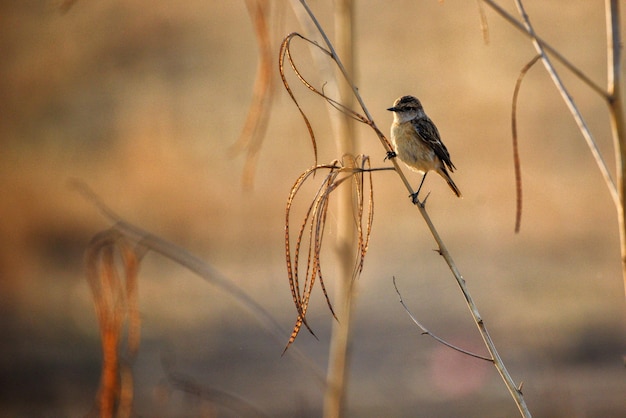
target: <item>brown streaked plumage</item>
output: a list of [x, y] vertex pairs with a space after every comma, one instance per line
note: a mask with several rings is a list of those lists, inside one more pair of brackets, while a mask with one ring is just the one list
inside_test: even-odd
[[420, 101], [412, 96], [404, 96], [397, 99], [392, 107], [386, 110], [394, 112], [394, 120], [391, 127], [391, 139], [397, 156], [412, 170], [424, 173], [420, 186], [412, 199], [417, 203], [417, 197], [428, 171], [435, 171], [445, 179], [452, 190], [459, 197], [463, 196], [447, 171], [453, 172], [456, 168], [450, 158], [450, 154], [441, 140], [438, 130], [432, 121], [425, 113]]

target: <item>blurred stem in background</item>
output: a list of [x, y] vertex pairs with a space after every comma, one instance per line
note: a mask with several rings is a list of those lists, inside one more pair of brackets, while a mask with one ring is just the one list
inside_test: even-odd
[[[338, 320], [333, 322], [327, 374], [327, 385], [324, 399], [323, 418], [337, 418], [341, 416], [344, 408], [348, 378], [352, 321], [352, 310], [356, 291], [354, 277], [354, 256], [357, 252], [357, 245], [353, 199], [353, 189], [349, 183], [337, 190], [337, 235], [336, 239], [337, 273], [335, 307]], [[354, 80], [353, 63], [353, 22], [354, 6], [352, 0], [335, 0], [334, 5], [335, 37], [336, 53], [341, 56], [345, 68], [351, 80]], [[354, 134], [354, 122], [350, 116], [342, 112], [331, 111], [330, 115], [338, 156], [355, 155]], [[337, 82], [342, 79], [342, 75], [335, 73], [334, 79], [337, 85], [339, 102], [351, 109], [355, 103], [350, 84]]]
[[626, 204], [626, 184], [624, 180], [626, 175], [626, 130], [624, 118], [623, 101], [621, 86], [621, 41], [619, 0], [606, 0], [607, 43], [608, 101], [611, 127], [614, 143], [616, 158], [617, 184], [620, 201], [616, 204], [620, 237], [622, 268], [625, 294], [626, 296], [626, 214], [624, 208]]

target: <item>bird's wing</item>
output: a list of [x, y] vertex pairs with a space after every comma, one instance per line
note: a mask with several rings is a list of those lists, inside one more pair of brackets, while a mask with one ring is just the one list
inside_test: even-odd
[[413, 119], [412, 123], [416, 131], [424, 142], [432, 149], [440, 160], [449, 168], [451, 172], [456, 168], [452, 162], [451, 163], [450, 155], [446, 147], [441, 140], [438, 130], [432, 121], [427, 117], [421, 117], [423, 118]]

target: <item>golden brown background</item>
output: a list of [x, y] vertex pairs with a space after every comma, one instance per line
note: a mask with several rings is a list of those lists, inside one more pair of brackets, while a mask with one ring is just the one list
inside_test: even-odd
[[[283, 88], [278, 87], [253, 190], [241, 188], [243, 157], [229, 157], [228, 149], [238, 138], [250, 104], [258, 54], [253, 31], [244, 1], [79, 1], [64, 14], [56, 1], [0, 2], [0, 317], [0, 416], [82, 416], [90, 411], [98, 387], [100, 360], [99, 334], [84, 272], [83, 252], [91, 236], [111, 224], [67, 184], [71, 178], [85, 181], [123, 218], [189, 249], [244, 288], [283, 324], [286, 343], [295, 315], [284, 267], [283, 239], [284, 205], [293, 181], [314, 162], [305, 127]], [[579, 132], [541, 65], [530, 71], [521, 90], [518, 111], [524, 190], [522, 233], [513, 234], [515, 201], [510, 124], [511, 96], [520, 68], [535, 55], [528, 39], [487, 9], [490, 43], [484, 44], [476, 1], [362, 1], [356, 2], [356, 65], [359, 89], [379, 127], [386, 133], [392, 117], [385, 109], [401, 94], [417, 95], [438, 127], [458, 169], [453, 177], [465, 196], [457, 200], [434, 174], [426, 182], [429, 210], [465, 279], [515, 381], [523, 381], [526, 400], [535, 417], [622, 417], [626, 412], [624, 297], [615, 211], [609, 193]], [[348, 408], [349, 417], [410, 416], [515, 417], [516, 410], [494, 368], [475, 359], [460, 357], [418, 332], [398, 302], [391, 279], [396, 276], [405, 301], [422, 323], [445, 339], [477, 351], [484, 350], [460, 294], [421, 218], [394, 173], [375, 174], [375, 222], [364, 271], [359, 280]], [[320, 416], [322, 391], [308, 372], [260, 328], [254, 317], [228, 296], [175, 264], [151, 253], [144, 261], [140, 277], [141, 347], [135, 366], [135, 411], [141, 416], [230, 416], [228, 412], [176, 391], [165, 397], [161, 356], [165, 353], [176, 358], [176, 368], [199, 383], [238, 395], [274, 417]], [[606, 83], [604, 3], [599, 1], [526, 1], [537, 31], [601, 85]], [[561, 71], [610, 165], [615, 167], [604, 102], [566, 72]], [[295, 344], [325, 369], [331, 319], [318, 288], [308, 318], [320, 341], [303, 332]], [[321, 163], [338, 157], [329, 135], [327, 109], [320, 100], [297, 88], [318, 135]], [[272, 32], [275, 55], [283, 35], [300, 28], [288, 1], [273, 4]], [[384, 166], [384, 151], [369, 129], [358, 128], [358, 152], [370, 155], [375, 166]], [[310, 1], [332, 36], [330, 2]], [[333, 254], [324, 257], [327, 284], [332, 292]], [[305, 44], [294, 44], [303, 63], [311, 61]], [[330, 221], [326, 239], [331, 242], [334, 232]]]

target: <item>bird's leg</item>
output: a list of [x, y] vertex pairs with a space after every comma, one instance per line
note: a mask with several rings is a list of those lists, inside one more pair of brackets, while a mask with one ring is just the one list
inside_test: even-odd
[[427, 173], [428, 172], [424, 173], [423, 177], [417, 191], [409, 196], [413, 199], [412, 200], [413, 204], [417, 204], [420, 203], [418, 197], [420, 191], [424, 183]]
[[392, 151], [388, 151], [384, 160], [384, 161], [388, 159], [390, 160], [396, 157], [397, 157], [397, 155], [395, 151], [391, 150]]

